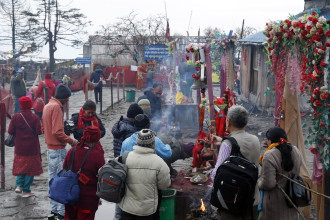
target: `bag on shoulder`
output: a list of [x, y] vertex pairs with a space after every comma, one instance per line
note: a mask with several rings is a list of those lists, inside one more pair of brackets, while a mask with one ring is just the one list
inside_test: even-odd
[[51, 179], [49, 183], [49, 198], [62, 204], [69, 205], [74, 205], [79, 199], [80, 190], [79, 185], [79, 179], [80, 172], [86, 160], [89, 153], [92, 149], [90, 147], [85, 156], [81, 166], [77, 174], [73, 172], [74, 159], [75, 155], [75, 146], [74, 148], [71, 157], [71, 163], [69, 171], [67, 168], [61, 170], [55, 177], [56, 178]]
[[128, 167], [125, 163], [129, 152], [125, 151], [122, 156], [110, 161], [100, 168], [98, 175], [97, 191], [96, 194], [99, 197], [107, 201], [115, 203], [119, 203], [124, 196], [125, 195], [126, 179], [128, 171]]
[[14, 147], [15, 143], [15, 136], [10, 134], [9, 134], [6, 139], [5, 138], [4, 144], [9, 147]]
[[[285, 191], [290, 198], [293, 203], [298, 207], [302, 207], [309, 206], [311, 203], [311, 192], [303, 187], [289, 180], [287, 180], [286, 187]], [[309, 184], [304, 181], [303, 178], [296, 174], [291, 174], [293, 175], [289, 178], [297, 182], [306, 187], [310, 188]], [[289, 208], [292, 208], [293, 206], [290, 202], [290, 201], [286, 199], [287, 204]]]
[[258, 169], [256, 165], [248, 160], [241, 154], [239, 146], [236, 141], [234, 137], [224, 138], [224, 140], [227, 139], [231, 142], [232, 147], [231, 154], [219, 167], [216, 173], [212, 190], [210, 203], [214, 206], [221, 210], [223, 210], [237, 216], [241, 216], [245, 213], [246, 209], [252, 207], [254, 200], [254, 196], [256, 183], [258, 178]]

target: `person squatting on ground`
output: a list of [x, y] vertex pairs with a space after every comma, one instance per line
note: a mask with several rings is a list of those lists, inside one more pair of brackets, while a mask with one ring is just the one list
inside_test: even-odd
[[280, 127], [273, 127], [268, 130], [266, 134], [267, 139], [266, 144], [267, 149], [260, 158], [261, 170], [258, 181], [258, 185], [260, 189], [264, 190], [264, 197], [262, 205], [262, 209], [259, 215], [259, 220], [272, 220], [283, 219], [298, 220], [299, 216], [296, 209], [288, 207], [286, 200], [281, 190], [276, 187], [277, 182], [284, 190], [288, 180], [276, 173], [280, 173], [286, 176], [289, 176], [294, 173], [299, 174], [302, 161], [301, 154], [297, 148], [289, 143], [288, 144], [286, 132]]
[[41, 126], [40, 121], [37, 115], [33, 114], [31, 110], [32, 106], [32, 101], [30, 98], [22, 96], [19, 100], [21, 111], [13, 116], [10, 122], [9, 126], [8, 133], [15, 136], [15, 149], [13, 167], [13, 175], [16, 176], [15, 193], [23, 193], [23, 197], [34, 195], [31, 191], [30, 187], [33, 181], [34, 177], [43, 173], [42, 166], [40, 145], [38, 135], [42, 134], [41, 133]]
[[106, 78], [103, 71], [99, 65], [96, 70], [91, 74], [89, 81], [96, 83], [98, 83], [96, 87], [94, 89], [95, 99], [96, 105], [101, 99], [101, 82], [101, 78], [105, 79]]
[[[254, 135], [250, 134], [245, 131], [245, 127], [248, 122], [248, 111], [244, 107], [237, 105], [233, 105], [228, 111], [226, 121], [227, 130], [230, 132], [229, 137], [235, 138], [237, 142], [240, 147], [240, 151], [245, 158], [256, 165], [260, 164], [259, 163], [260, 147], [259, 139]], [[218, 209], [218, 220], [251, 220], [257, 218], [257, 209], [260, 202], [260, 196], [258, 186], [256, 184], [253, 207], [247, 207], [246, 212], [243, 217], [238, 217], [224, 211]], [[230, 156], [232, 148], [229, 140], [220, 141], [222, 138], [212, 135], [214, 145], [218, 145], [221, 143], [218, 155], [217, 162], [214, 168], [211, 173], [211, 177], [213, 181], [217, 170], [222, 163]], [[251, 209], [253, 210], [251, 213]]]
[[72, 114], [71, 122], [72, 120], [74, 124], [73, 134], [75, 139], [79, 140], [80, 141], [83, 135], [84, 131], [85, 128], [91, 126], [95, 126], [99, 128], [101, 132], [101, 138], [105, 137], [106, 131], [102, 122], [98, 117], [96, 114], [96, 105], [93, 101], [89, 100], [84, 103], [79, 113]]
[[[74, 159], [73, 172], [77, 173], [88, 150], [92, 147], [92, 149], [88, 155], [85, 163], [81, 170], [80, 174], [86, 176], [88, 180], [85, 184], [79, 181], [79, 185], [80, 189], [79, 199], [74, 206], [65, 205], [65, 215], [64, 219], [69, 220], [93, 220], [99, 204], [99, 198], [96, 194], [98, 177], [97, 179], [98, 170], [105, 164], [104, 155], [104, 151], [99, 141], [101, 136], [101, 132], [98, 127], [94, 126], [90, 126], [85, 129], [81, 141], [75, 148], [75, 155]], [[72, 147], [68, 152], [66, 156], [63, 164], [63, 168], [67, 168], [71, 166], [71, 156], [73, 151]]]
[[135, 116], [139, 114], [143, 114], [143, 110], [142, 109], [138, 104], [134, 103], [129, 106], [129, 107], [127, 111], [127, 119], [122, 116], [121, 116], [119, 121], [116, 122], [112, 128], [112, 132], [114, 139], [113, 141], [114, 145], [113, 149], [114, 151], [114, 157], [118, 157], [120, 154], [122, 146], [122, 142], [127, 138], [131, 136], [133, 133], [137, 131], [134, 127], [134, 120]]
[[[63, 112], [63, 104], [66, 103], [71, 95], [70, 89], [66, 86], [60, 83], [57, 87], [55, 97], [51, 99], [48, 104], [44, 107], [42, 119], [42, 126], [45, 136], [45, 142], [47, 145], [48, 150], [47, 153], [48, 167], [49, 177], [49, 181], [56, 176], [58, 172], [62, 169], [62, 165], [67, 152], [66, 151], [65, 147], [67, 143], [73, 146], [79, 142], [76, 140], [71, 138], [64, 133]], [[64, 205], [50, 199], [51, 213], [57, 215], [58, 219], [64, 219]]]
[[159, 219], [159, 195], [157, 191], [164, 189], [170, 186], [171, 182], [170, 177], [170, 172], [168, 167], [162, 158], [155, 154], [155, 136], [154, 132], [148, 129], [142, 129], [138, 134], [136, 138], [138, 144], [133, 147], [133, 151], [129, 153], [125, 163], [128, 167], [128, 173], [126, 181], [126, 191], [125, 195], [119, 204], [119, 206], [122, 211], [120, 220], [148, 220]]
[[[39, 84], [36, 91], [35, 98], [36, 99], [40, 98], [43, 100], [44, 104], [44, 105], [48, 103], [51, 98], [55, 96], [56, 88], [56, 87], [52, 80], [51, 81], [52, 76], [51, 73], [45, 73], [45, 79], [39, 83]], [[38, 115], [41, 120], [42, 116], [42, 112], [43, 108], [39, 109], [34, 109], [36, 114]], [[45, 98], [45, 91], [46, 87], [48, 91], [48, 95], [46, 100]]]
[[20, 97], [26, 96], [26, 87], [25, 83], [23, 79], [23, 72], [21, 71], [19, 71], [16, 77], [12, 78], [11, 82], [11, 86], [12, 96], [13, 94], [15, 98], [14, 103], [15, 103], [14, 106], [15, 106], [14, 113], [18, 113], [21, 110], [20, 107], [19, 101], [18, 101]]

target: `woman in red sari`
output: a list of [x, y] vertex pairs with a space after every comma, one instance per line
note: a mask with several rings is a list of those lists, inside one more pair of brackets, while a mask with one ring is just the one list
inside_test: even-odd
[[13, 116], [9, 125], [8, 133], [15, 136], [15, 152], [13, 166], [13, 174], [16, 178], [15, 193], [23, 193], [23, 197], [28, 197], [34, 195], [31, 191], [30, 187], [33, 181], [34, 177], [43, 173], [42, 166], [40, 146], [38, 137], [41, 133], [41, 125], [38, 116], [31, 112], [32, 104], [32, 100], [27, 97], [21, 97], [19, 100], [21, 111]]

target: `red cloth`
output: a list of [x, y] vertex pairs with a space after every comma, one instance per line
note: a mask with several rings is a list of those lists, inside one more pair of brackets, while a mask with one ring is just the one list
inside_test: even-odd
[[91, 122], [92, 126], [94, 126], [98, 128], [99, 128], [99, 124], [98, 120], [95, 115], [91, 117], [86, 116], [84, 115], [84, 111], [81, 107], [79, 114], [78, 120], [77, 129], [85, 129], [85, 125], [84, 121], [88, 121]]
[[[105, 163], [104, 156], [104, 152], [99, 142], [92, 150], [91, 150], [81, 171], [81, 173], [87, 176], [90, 180], [85, 184], [79, 182], [80, 192], [79, 199], [75, 206], [81, 209], [90, 210], [94, 213], [98, 208], [99, 198], [96, 194], [97, 186], [97, 176], [98, 171]], [[73, 170], [76, 173], [79, 169], [86, 154], [90, 146], [79, 144], [76, 148], [74, 161]], [[63, 163], [63, 167], [70, 167], [71, 163], [71, 156], [73, 149], [72, 147], [67, 154]]]
[[45, 100], [44, 94], [44, 90], [43, 86], [45, 82], [46, 85], [44, 86], [48, 88], [48, 101], [53, 97], [55, 96], [56, 88], [54, 84], [51, 80], [47, 79], [44, 79], [46, 80], [40, 82], [37, 89], [36, 93], [35, 98], [36, 99], [40, 97], [44, 100]]
[[31, 109], [33, 104], [32, 101], [29, 97], [23, 96], [21, 97], [20, 97], [18, 101], [19, 101], [20, 106], [22, 110], [29, 110]]
[[[216, 127], [216, 131], [217, 135], [222, 136], [224, 136], [224, 134], [226, 130], [226, 116], [224, 108], [219, 114], [217, 111], [216, 116], [215, 123]], [[217, 98], [216, 100], [216, 104], [219, 105], [223, 105], [224, 103], [223, 98]]]
[[[10, 134], [15, 135], [15, 155], [24, 156], [31, 156], [40, 155], [40, 148], [39, 139], [30, 129], [20, 114], [15, 114], [12, 118], [9, 125], [8, 132]], [[20, 111], [36, 134], [41, 135], [41, 126], [39, 117], [33, 113], [29, 110], [22, 110]]]
[[51, 73], [45, 73], [45, 79], [51, 79], [52, 76]]
[[75, 206], [73, 206], [65, 205], [65, 214], [64, 219], [67, 220], [71, 220], [75, 219], [80, 220], [94, 220], [96, 211], [87, 210], [78, 208]]
[[42, 162], [40, 153], [40, 151], [38, 155], [28, 156], [24, 156], [16, 155], [16, 153], [14, 157], [13, 168], [13, 175], [15, 176], [24, 174], [30, 176], [35, 176], [39, 175], [43, 173], [42, 166]]
[[192, 162], [193, 167], [195, 167], [199, 168], [201, 164], [201, 158], [199, 157], [199, 153], [202, 149], [205, 146], [200, 144], [199, 145], [198, 140], [208, 138], [208, 136], [204, 131], [200, 130], [198, 134], [198, 137], [195, 143], [192, 153], [193, 158], [193, 162]]

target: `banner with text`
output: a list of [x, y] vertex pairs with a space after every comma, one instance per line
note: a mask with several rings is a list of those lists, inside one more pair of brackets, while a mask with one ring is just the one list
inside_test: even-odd
[[149, 46], [144, 46], [144, 59], [147, 60], [163, 60], [167, 59], [169, 52], [169, 47], [166, 45], [147, 45]]

